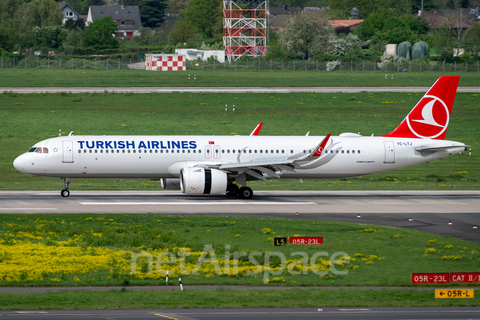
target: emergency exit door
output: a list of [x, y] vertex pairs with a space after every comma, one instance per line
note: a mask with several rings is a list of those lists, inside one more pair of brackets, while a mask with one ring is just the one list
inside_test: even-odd
[[62, 144], [63, 149], [62, 158], [62, 162], [65, 163], [73, 163], [73, 142], [71, 141], [63, 141]]
[[384, 163], [395, 163], [395, 154], [394, 143], [391, 141], [385, 141], [384, 144], [385, 154]]

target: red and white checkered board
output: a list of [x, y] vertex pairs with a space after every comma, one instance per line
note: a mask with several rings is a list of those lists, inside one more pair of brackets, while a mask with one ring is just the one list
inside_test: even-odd
[[186, 69], [186, 62], [184, 57], [182, 56], [162, 56], [158, 57], [153, 57], [151, 63], [151, 70], [158, 71], [185, 71]]

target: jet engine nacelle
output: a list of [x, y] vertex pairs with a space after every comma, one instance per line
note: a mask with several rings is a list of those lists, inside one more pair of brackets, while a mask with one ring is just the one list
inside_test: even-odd
[[199, 168], [192, 167], [190, 168], [182, 168], [180, 173], [180, 177], [181, 191], [186, 194], [222, 194], [226, 193], [227, 185], [227, 174], [223, 171], [215, 169], [211, 169]]
[[161, 178], [161, 185], [163, 189], [174, 190], [180, 190], [181, 188], [180, 184], [180, 179], [167, 179], [163, 178], [162, 180]]

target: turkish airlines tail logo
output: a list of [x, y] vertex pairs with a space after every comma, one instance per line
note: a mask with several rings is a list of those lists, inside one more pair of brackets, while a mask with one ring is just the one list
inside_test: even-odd
[[445, 137], [460, 77], [456, 76], [444, 76], [439, 78], [436, 82], [422, 98], [397, 128], [390, 133], [383, 136], [388, 137], [433, 139], [444, 139]]

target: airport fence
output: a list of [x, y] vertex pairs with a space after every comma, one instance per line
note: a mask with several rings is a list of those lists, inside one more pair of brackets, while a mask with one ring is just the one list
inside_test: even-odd
[[[366, 71], [393, 72], [480, 72], [480, 67], [479, 62], [451, 63], [414, 61], [409, 61], [402, 63], [380, 63], [377, 61], [362, 61], [358, 62], [350, 61], [339, 61], [297, 60], [284, 61], [255, 59], [253, 60], [244, 60], [221, 63], [215, 60], [205, 61], [201, 60], [187, 61], [187, 71], [205, 70], [258, 71]], [[131, 60], [109, 59], [103, 59], [47, 58], [27, 57], [22, 59], [12, 58], [0, 58], [0, 68], [39, 69], [83, 69], [87, 70], [97, 69], [101, 70], [118, 69], [144, 69], [144, 63]]]

